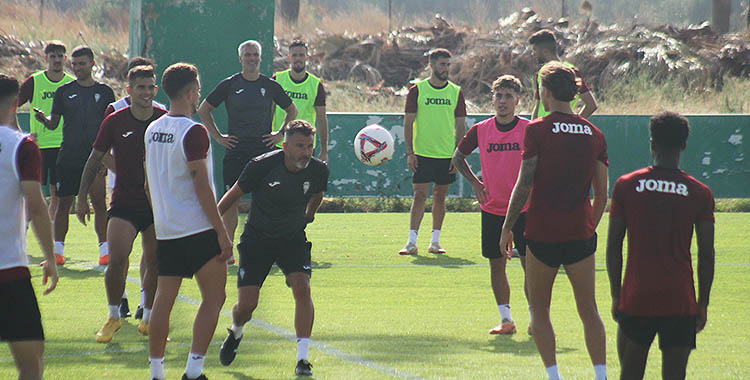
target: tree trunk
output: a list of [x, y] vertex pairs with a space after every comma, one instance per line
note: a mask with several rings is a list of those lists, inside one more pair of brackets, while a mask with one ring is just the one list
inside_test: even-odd
[[290, 23], [296, 24], [298, 20], [299, 13], [300, 7], [300, 0], [280, 0], [280, 9], [281, 15], [283, 19]]
[[712, 15], [712, 26], [715, 31], [720, 34], [724, 34], [728, 32], [729, 28], [731, 11], [731, 0], [713, 0]]

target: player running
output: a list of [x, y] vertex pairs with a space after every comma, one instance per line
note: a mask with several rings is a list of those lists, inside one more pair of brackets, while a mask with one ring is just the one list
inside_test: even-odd
[[128, 267], [128, 260], [136, 236], [141, 232], [143, 277], [142, 281], [146, 296], [144, 314], [137, 331], [147, 336], [157, 277], [156, 252], [156, 240], [153, 224], [153, 214], [144, 189], [144, 171], [143, 167], [144, 135], [148, 125], [167, 112], [151, 103], [158, 89], [156, 84], [153, 66], [136, 66], [130, 70], [127, 76], [128, 82], [126, 89], [131, 99], [130, 106], [112, 114], [104, 120], [82, 175], [76, 211], [78, 218], [84, 225], [90, 216], [88, 204], [85, 200], [90, 186], [99, 171], [100, 161], [112, 149], [114, 153], [114, 166], [118, 174], [112, 197], [107, 234], [110, 251], [110, 258], [105, 274], [105, 285], [110, 313], [106, 322], [96, 335], [96, 342], [107, 344], [121, 327], [121, 308]]
[[193, 325], [193, 339], [183, 379], [207, 379], [203, 372], [205, 356], [215, 330], [220, 310], [224, 303], [227, 268], [227, 261], [231, 255], [232, 245], [217, 208], [212, 180], [213, 167], [209, 137], [206, 128], [186, 116], [196, 113], [200, 96], [200, 86], [197, 69], [191, 64], [177, 63], [165, 69], [161, 84], [170, 101], [169, 113], [150, 124], [145, 133], [145, 153], [146, 183], [152, 206], [157, 243], [158, 286], [149, 325], [149, 337], [151, 378], [160, 380], [165, 378], [164, 361], [170, 314], [183, 279], [196, 276], [202, 299]]
[[[76, 80], [60, 87], [55, 93], [51, 115], [48, 119], [41, 110], [35, 110], [35, 118], [48, 129], [53, 130], [58, 128], [60, 120], [64, 116], [62, 132], [63, 138], [56, 165], [58, 206], [54, 219], [54, 250], [58, 266], [65, 263], [64, 253], [65, 241], [68, 230], [69, 214], [75, 196], [79, 188], [82, 172], [104, 117], [104, 112], [109, 104], [114, 100], [114, 91], [105, 84], [95, 81], [91, 74], [95, 63], [93, 51], [88, 46], [79, 46], [72, 51], [72, 64]], [[106, 234], [107, 223], [106, 210], [106, 193], [103, 175], [98, 174], [93, 181], [90, 194], [95, 216], [94, 226], [99, 242], [99, 252], [100, 264], [104, 264], [103, 259], [108, 253]]]
[[[318, 158], [324, 162], [328, 162], [328, 122], [326, 112], [326, 91], [320, 79], [306, 70], [306, 64], [309, 57], [307, 44], [300, 40], [293, 40], [289, 47], [289, 58], [290, 68], [280, 72], [276, 72], [273, 77], [283, 88], [293, 101], [298, 111], [298, 119], [308, 121], [316, 130], [316, 134], [320, 139], [320, 147]], [[286, 112], [280, 107], [276, 105], [273, 123], [273, 132], [280, 131], [286, 119]], [[277, 147], [281, 148], [283, 143], [278, 143]]]
[[[573, 70], [559, 62], [552, 61], [541, 68], [542, 81], [541, 98], [545, 108], [551, 112], [548, 116], [532, 121], [526, 129], [522, 151], [522, 161], [518, 179], [512, 193], [501, 235], [500, 248], [509, 256], [511, 252], [509, 243], [513, 236], [512, 230], [528, 200], [525, 234], [527, 245], [526, 273], [529, 297], [533, 317], [532, 332], [550, 380], [560, 379], [556, 359], [555, 336], [549, 313], [552, 289], [559, 267], [563, 266], [573, 288], [578, 312], [584, 326], [585, 340], [597, 380], [606, 380], [606, 341], [604, 325], [597, 310], [595, 295], [595, 253], [597, 237], [595, 231], [606, 206], [608, 181], [608, 161], [606, 140], [601, 131], [585, 119], [573, 112], [570, 103], [578, 91], [579, 83]], [[592, 186], [594, 197], [592, 206], [589, 195]]]
[[[287, 112], [283, 125], [297, 118], [297, 108], [278, 82], [260, 73], [262, 47], [258, 41], [248, 40], [239, 45], [238, 50], [242, 71], [223, 80], [208, 96], [202, 103], [199, 109], [199, 115], [212, 137], [219, 143], [227, 148], [223, 162], [224, 191], [233, 186], [248, 161], [252, 158], [272, 150], [276, 144], [282, 141], [284, 135], [279, 132], [271, 132], [274, 103]], [[222, 134], [217, 127], [210, 112], [225, 102], [228, 118], [228, 134]], [[238, 203], [231, 206], [223, 217], [233, 242], [238, 220]], [[230, 263], [234, 262], [233, 257]]]
[[418, 232], [424, 213], [426, 200], [429, 194], [430, 186], [434, 182], [432, 214], [433, 221], [431, 241], [427, 252], [441, 254], [446, 252], [439, 243], [442, 224], [446, 213], [445, 200], [449, 188], [456, 178], [456, 170], [451, 161], [456, 145], [464, 135], [466, 110], [463, 92], [459, 86], [448, 80], [452, 54], [447, 49], [434, 49], [429, 54], [430, 77], [418, 83], [410, 88], [406, 101], [404, 121], [404, 134], [406, 143], [408, 167], [414, 173], [413, 180], [414, 196], [410, 214], [410, 228], [408, 241], [398, 254], [409, 255], [418, 253]]
[[[581, 83], [577, 96], [571, 102], [571, 109], [575, 110], [578, 98], [583, 101], [584, 106], [579, 115], [584, 118], [589, 118], [598, 107], [597, 103], [593, 95], [579, 70], [571, 63], [561, 60], [557, 51], [557, 43], [554, 35], [550, 30], [543, 29], [533, 34], [528, 41], [532, 48], [532, 50], [539, 63], [543, 65], [551, 61], [559, 61], [564, 65], [572, 69]], [[535, 103], [532, 113], [532, 119], [546, 116], [552, 111], [547, 109], [541, 100], [540, 93], [542, 87], [541, 74], [541, 70], [538, 71], [536, 80]]]
[[[522, 86], [519, 79], [510, 75], [503, 75], [495, 80], [492, 85], [493, 103], [495, 110], [495, 116], [474, 125], [462, 139], [453, 155], [453, 164], [457, 169], [469, 182], [482, 210], [482, 255], [490, 260], [491, 284], [502, 322], [490, 330], [490, 334], [511, 334], [516, 332], [516, 326], [511, 314], [510, 301], [510, 287], [506, 273], [506, 258], [504, 252], [500, 251], [498, 244], [510, 197], [521, 163], [521, 149], [524, 133], [530, 120], [515, 115], [515, 109], [519, 103]], [[521, 260], [522, 267], [525, 271], [526, 242], [523, 236], [525, 225], [525, 206], [513, 227], [515, 248]], [[479, 147], [482, 179], [480, 181], [464, 159]]]
[[[708, 304], [714, 273], [714, 198], [709, 188], [679, 168], [681, 152], [685, 150], [690, 129], [687, 119], [675, 113], [665, 112], [650, 118], [651, 149], [654, 165], [622, 176], [615, 184], [612, 196], [607, 252], [607, 264], [612, 296], [612, 315], [618, 323], [618, 351], [621, 367], [621, 379], [643, 379], [650, 346], [655, 336], [659, 334], [659, 346], [662, 352], [662, 379], [684, 379], [690, 351], [696, 347], [696, 334], [706, 326]], [[690, 251], [693, 227], [696, 232], [698, 255], [698, 274], [699, 292], [696, 300]], [[622, 244], [627, 230], [628, 238], [628, 255], [624, 281], [622, 283]]]
[[7, 341], [19, 374], [18, 379], [42, 380], [44, 368], [44, 335], [38, 303], [32, 286], [26, 250], [26, 209], [30, 214], [31, 224], [46, 260], [43, 266], [43, 284], [50, 284], [43, 294], [48, 294], [55, 289], [58, 281], [57, 267], [54, 258], [50, 219], [41, 189], [41, 177], [42, 159], [40, 151], [36, 144], [30, 137], [19, 132], [12, 125], [15, 121], [18, 102], [19, 85], [16, 79], [0, 74], [0, 199], [4, 200], [0, 211], [0, 257], [0, 337], [0, 341]]
[[[64, 64], [67, 59], [66, 52], [66, 47], [61, 41], [48, 41], [44, 48], [45, 60], [47, 64], [46, 70], [37, 72], [28, 77], [22, 84], [19, 91], [19, 107], [28, 102], [32, 111], [37, 109], [47, 114], [51, 112], [55, 91], [63, 85], [75, 80], [76, 78], [64, 72]], [[48, 210], [50, 218], [54, 218], [58, 204], [55, 185], [57, 181], [55, 166], [62, 139], [62, 129], [49, 130], [39, 121], [35, 118], [30, 118], [30, 130], [32, 138], [37, 142], [42, 154], [42, 186], [49, 184], [50, 200]]]
[[220, 357], [221, 363], [226, 366], [234, 360], [238, 346], [243, 336], [244, 325], [250, 320], [259, 300], [260, 289], [274, 262], [278, 265], [286, 276], [286, 284], [291, 288], [295, 301], [295, 328], [297, 339], [297, 361], [295, 372], [297, 376], [312, 376], [311, 365], [307, 357], [314, 317], [314, 309], [310, 289], [311, 263], [311, 244], [306, 238], [305, 227], [314, 220], [315, 214], [322, 201], [329, 174], [327, 164], [312, 156], [315, 130], [307, 121], [295, 120], [287, 125], [283, 150], [277, 150], [255, 158], [248, 163], [237, 181], [219, 202], [219, 211], [226, 212], [243, 194], [250, 193], [254, 196], [251, 208], [238, 248], [240, 263], [238, 274], [238, 301], [233, 308], [233, 324], [221, 348]]

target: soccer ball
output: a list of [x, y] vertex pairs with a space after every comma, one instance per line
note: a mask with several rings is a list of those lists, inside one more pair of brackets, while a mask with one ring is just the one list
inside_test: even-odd
[[390, 133], [384, 128], [376, 124], [372, 124], [359, 131], [354, 140], [354, 152], [358, 159], [363, 163], [369, 166], [377, 166], [391, 159], [394, 152], [394, 140]]

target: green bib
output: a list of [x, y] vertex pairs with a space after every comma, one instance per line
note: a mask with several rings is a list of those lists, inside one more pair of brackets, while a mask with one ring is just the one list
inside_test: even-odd
[[45, 115], [49, 116], [52, 109], [55, 91], [60, 87], [76, 79], [65, 72], [63, 79], [58, 82], [53, 82], [48, 79], [44, 71], [40, 71], [32, 75], [34, 83], [34, 90], [31, 102], [30, 132], [35, 135], [40, 149], [53, 148], [59, 148], [62, 142], [63, 118], [61, 117], [58, 127], [54, 130], [50, 130], [43, 126], [34, 116], [33, 108], [37, 108], [44, 111]]
[[418, 93], [418, 102], [413, 137], [413, 148], [416, 155], [432, 158], [452, 158], [455, 148], [455, 112], [461, 87], [449, 81], [447, 85], [440, 89], [435, 89], [426, 79], [417, 83]]
[[[537, 117], [540, 118], [545, 116], [550, 113], [545, 109], [542, 101], [541, 100], [541, 95], [542, 83], [541, 74], [540, 70], [537, 75], [537, 83], [539, 91], [540, 98]], [[578, 98], [577, 94], [570, 103], [573, 110], [575, 110]], [[568, 62], [561, 62], [566, 66], [575, 69], [574, 65]]]
[[[317, 113], [314, 105], [318, 92], [320, 79], [312, 74], [308, 73], [307, 77], [302, 83], [297, 83], [292, 80], [289, 69], [284, 71], [275, 73], [276, 80], [282, 87], [297, 107], [298, 113], [297, 119], [305, 120], [315, 126]], [[275, 111], [272, 130], [277, 132], [283, 124], [286, 114], [282, 108], [277, 105]], [[282, 148], [282, 142], [276, 145]]]

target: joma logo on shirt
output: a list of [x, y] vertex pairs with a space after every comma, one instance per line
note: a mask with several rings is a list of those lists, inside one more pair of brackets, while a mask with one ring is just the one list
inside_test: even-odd
[[42, 100], [49, 99], [55, 98], [54, 97], [55, 91], [43, 91], [42, 94]]
[[450, 99], [436, 98], [426, 98], [425, 105], [451, 105], [451, 101]]
[[676, 194], [684, 196], [688, 196], [688, 190], [685, 184], [662, 180], [645, 179], [641, 179], [635, 189], [638, 193], [645, 191], [654, 191], [664, 193]]
[[285, 91], [290, 98], [293, 99], [301, 99], [306, 100], [309, 98], [308, 97], [307, 93], [301, 93], [289, 91]]
[[583, 134], [592, 135], [592, 131], [588, 125], [574, 124], [563, 123], [557, 122], [553, 122], [554, 126], [552, 130], [553, 133], [558, 133], [563, 132], [561, 133], [576, 134]]
[[152, 132], [149, 140], [150, 142], [163, 143], [173, 143], [174, 141], [174, 136], [172, 133]]
[[494, 151], [520, 151], [520, 144], [518, 143], [488, 143], [487, 152], [490, 153]]

